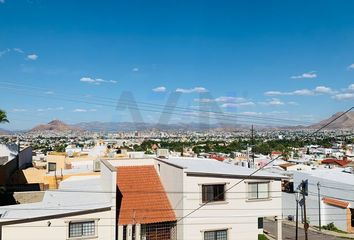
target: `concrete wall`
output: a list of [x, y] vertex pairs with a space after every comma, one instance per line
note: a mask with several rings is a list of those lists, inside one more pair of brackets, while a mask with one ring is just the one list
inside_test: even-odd
[[[321, 200], [321, 226], [326, 225], [333, 222], [336, 227], [344, 231], [347, 231], [347, 220], [346, 218], [347, 210], [342, 208], [337, 207], [326, 204]], [[315, 226], [319, 226], [319, 216], [318, 201], [317, 197], [310, 196], [306, 198], [306, 203], [307, 219], [310, 225]], [[287, 219], [289, 215], [293, 216], [295, 222], [296, 210], [296, 205], [295, 194], [286, 193], [282, 193], [283, 197], [282, 199], [283, 203], [283, 218]], [[299, 222], [301, 223], [303, 220], [303, 208], [299, 207]]]
[[12, 174], [17, 170], [17, 160], [18, 159], [14, 158], [12, 160], [7, 162], [6, 164], [2, 165], [0, 165], [0, 185], [4, 185], [8, 183]]
[[19, 169], [23, 169], [28, 167], [31, 166], [32, 162], [32, 147], [28, 147], [19, 152], [19, 160], [18, 165]]
[[[277, 216], [281, 217], [281, 185], [280, 181], [270, 181], [270, 189], [272, 198], [270, 200], [250, 201], [247, 198], [247, 183], [243, 182], [231, 190], [227, 193], [225, 202], [210, 203], [200, 209], [189, 216], [178, 222], [177, 231], [177, 239], [187, 239], [200, 240], [204, 239], [204, 231], [215, 230], [228, 229], [228, 239], [239, 240], [252, 240], [257, 239], [257, 235], [263, 231], [258, 229], [258, 217], [273, 216]], [[226, 184], [226, 190], [232, 186], [241, 179], [214, 178], [208, 177], [197, 177], [187, 176], [183, 169], [178, 168], [162, 162], [156, 161], [157, 167], [164, 187], [167, 193], [178, 219], [189, 214], [192, 210], [202, 206], [202, 197], [201, 188], [202, 184]]]
[[[183, 190], [183, 179], [184, 175], [183, 170], [172, 166], [162, 162], [156, 161], [156, 165], [157, 171], [160, 176], [161, 182], [166, 192], [172, 207], [175, 211], [176, 217], [178, 219], [182, 217], [184, 212], [183, 209], [184, 195]], [[177, 227], [177, 237], [183, 236], [183, 227]], [[183, 221], [180, 223], [183, 224]]]
[[0, 156], [8, 156], [8, 159], [11, 160], [17, 156], [18, 152], [18, 145], [14, 144], [0, 144]]
[[[110, 217], [110, 211], [104, 211], [106, 212], [101, 212], [71, 217], [66, 217], [55, 219], [49, 219], [41, 221], [32, 222], [13, 225], [6, 225], [2, 226], [2, 236], [1, 240], [49, 240], [47, 239], [55, 240], [59, 240], [68, 239], [69, 223], [70, 221], [74, 221], [97, 220], [97, 238], [87, 238], [90, 239], [99, 239], [97, 240], [116, 239], [112, 235], [112, 227], [114, 230], [114, 225], [112, 226]], [[47, 225], [50, 221], [50, 226]]]
[[[326, 225], [333, 222], [335, 226], [344, 231], [348, 231], [347, 224], [347, 210], [339, 207], [333, 206], [323, 203], [323, 197], [327, 197], [336, 198], [350, 203], [350, 206], [353, 206], [354, 201], [346, 201], [354, 198], [354, 192], [350, 190], [348, 191], [342, 189], [352, 189], [353, 185], [349, 184], [339, 183], [334, 181], [330, 179], [318, 178], [308, 174], [301, 172], [294, 172], [294, 188], [296, 188], [302, 181], [307, 179], [309, 183], [308, 188], [309, 194], [306, 198], [307, 214], [310, 225], [319, 226], [319, 216], [318, 199], [317, 192], [318, 194], [317, 184], [319, 181], [321, 186], [327, 186], [325, 187], [320, 187], [321, 198], [321, 225]], [[294, 194], [283, 193], [283, 214], [285, 219], [289, 215], [296, 216], [295, 206], [296, 208], [295, 198]], [[302, 221], [302, 213], [299, 209], [299, 220]]]
[[110, 218], [109, 224], [114, 227], [110, 228], [111, 232], [111, 238], [108, 239], [116, 239], [116, 230], [115, 226], [117, 225], [116, 210], [117, 210], [116, 206], [117, 184], [117, 175], [116, 171], [113, 166], [111, 166], [109, 162], [105, 161], [101, 161], [101, 186], [103, 191], [106, 192], [111, 193], [106, 196], [110, 199], [106, 200], [111, 202], [111, 209], [109, 218]]

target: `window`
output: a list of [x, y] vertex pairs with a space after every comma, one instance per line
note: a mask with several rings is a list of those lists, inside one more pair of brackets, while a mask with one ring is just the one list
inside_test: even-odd
[[203, 203], [207, 202], [218, 201], [224, 201], [225, 199], [225, 194], [224, 187], [225, 189], [225, 184], [218, 184], [216, 185], [203, 185], [202, 188], [202, 201]]
[[136, 225], [132, 225], [132, 240], [136, 240]]
[[48, 171], [56, 171], [56, 163], [53, 163], [49, 162], [48, 165]]
[[127, 239], [127, 226], [123, 226], [123, 240]]
[[249, 182], [248, 185], [248, 199], [267, 199], [270, 197], [269, 194], [269, 182]]
[[258, 229], [263, 229], [263, 217], [259, 217], [258, 220]]
[[204, 240], [225, 240], [229, 239], [227, 237], [227, 230], [219, 230], [215, 231], [208, 231], [204, 232]]
[[81, 237], [90, 236], [95, 236], [95, 221], [89, 221], [85, 222], [70, 222], [69, 225], [69, 238]]

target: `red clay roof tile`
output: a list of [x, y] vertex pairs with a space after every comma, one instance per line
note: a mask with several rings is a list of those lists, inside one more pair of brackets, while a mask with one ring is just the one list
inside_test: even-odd
[[349, 206], [349, 202], [343, 201], [337, 199], [324, 197], [323, 200], [324, 203], [335, 206], [343, 208], [347, 208]]
[[154, 167], [155, 166], [130, 166], [126, 167], [117, 167], [117, 184], [122, 196], [120, 209], [118, 219], [118, 224], [121, 225], [134, 224], [138, 223], [143, 224], [162, 222], [176, 221], [175, 215], [159, 177]]

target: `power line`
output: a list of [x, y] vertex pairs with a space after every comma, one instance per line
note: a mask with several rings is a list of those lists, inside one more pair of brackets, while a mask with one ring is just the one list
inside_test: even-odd
[[[292, 119], [284, 119], [271, 117], [259, 116], [252, 116], [244, 114], [234, 114], [226, 113], [218, 111], [208, 111], [200, 109], [194, 109], [175, 106], [165, 106], [158, 104], [149, 103], [141, 102], [136, 102], [148, 106], [142, 107], [136, 107], [133, 103], [123, 100], [119, 100], [119, 102], [124, 103], [126, 107], [129, 107], [130, 109], [158, 113], [162, 112], [167, 114], [176, 115], [179, 113], [185, 116], [194, 117], [201, 117], [191, 115], [191, 113], [199, 112], [200, 113], [217, 115], [217, 117], [213, 116], [208, 116], [209, 118], [219, 120], [229, 121], [233, 121], [237, 118], [242, 118], [251, 119], [255, 122], [265, 120], [268, 125], [270, 120], [271, 121], [282, 123], [304, 123], [309, 124], [311, 122], [299, 121]], [[105, 106], [108, 107], [116, 107], [117, 105], [113, 105], [109, 103], [115, 103], [117, 102], [107, 101], [103, 100], [103, 101], [107, 103], [102, 103], [102, 100], [99, 99], [100, 102], [94, 99], [93, 101], [88, 101], [87, 98], [75, 98], [71, 95], [57, 94], [52, 94], [58, 96], [50, 96], [51, 99], [56, 99], [66, 101]], [[9, 90], [16, 92], [21, 92], [21, 95], [25, 95], [35, 97], [46, 98], [47, 100], [48, 96], [44, 94], [40, 95], [34, 95], [22, 90], [16, 88], [8, 87], [0, 87]], [[237, 119], [241, 123], [249, 123], [251, 122], [243, 120]], [[156, 107], [162, 107], [165, 109], [157, 110], [156, 111]], [[13, 85], [18, 86], [17, 84], [10, 84]], [[190, 113], [186, 115], [186, 111]], [[169, 109], [174, 111], [167, 111]], [[20, 86], [24, 85], [19, 85]], [[104, 97], [99, 97], [100, 98]]]
[[[269, 162], [260, 168], [256, 170], [248, 176], [244, 178], [237, 182], [229, 188], [227, 189], [223, 192], [217, 195], [216, 198], [217, 198], [223, 195], [247, 179], [251, 177], [268, 165], [270, 164], [279, 158], [282, 155], [279, 155], [279, 156]], [[336, 117], [314, 132], [310, 134], [306, 138], [306, 140], [314, 135], [315, 135], [323, 129], [325, 128], [334, 122], [338, 119], [343, 116], [349, 112], [353, 109], [354, 109], [354, 106], [353, 106], [347, 110]], [[179, 222], [192, 214], [208, 204], [209, 203], [213, 201], [209, 200], [202, 204], [198, 207], [178, 220], [177, 222]]]

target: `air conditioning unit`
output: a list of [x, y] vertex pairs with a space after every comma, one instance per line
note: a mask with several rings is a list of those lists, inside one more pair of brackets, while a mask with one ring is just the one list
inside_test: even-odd
[[93, 171], [96, 172], [100, 172], [101, 170], [101, 166], [100, 168], [101, 163], [100, 160], [94, 160], [93, 165]]
[[169, 156], [169, 150], [167, 149], [158, 149], [157, 152], [157, 157], [160, 158], [168, 158]]

